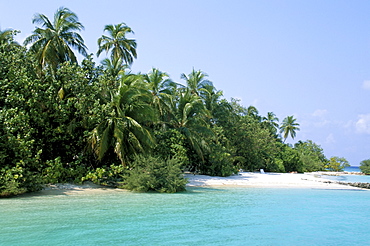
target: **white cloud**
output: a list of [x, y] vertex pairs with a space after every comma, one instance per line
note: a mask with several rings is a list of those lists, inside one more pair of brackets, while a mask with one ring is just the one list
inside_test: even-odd
[[328, 113], [329, 112], [325, 109], [318, 109], [312, 113], [312, 116], [317, 117], [322, 117]]
[[368, 81], [364, 81], [362, 85], [362, 88], [366, 90], [370, 90], [370, 80], [366, 80]]
[[356, 131], [359, 133], [363, 133], [370, 134], [370, 114], [362, 114], [358, 116], [359, 118], [357, 122], [355, 123]]

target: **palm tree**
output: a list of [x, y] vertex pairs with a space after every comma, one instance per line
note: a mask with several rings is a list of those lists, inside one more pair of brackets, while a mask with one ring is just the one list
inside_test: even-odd
[[84, 29], [84, 27], [78, 20], [77, 15], [65, 7], [61, 7], [55, 12], [53, 22], [50, 21], [47, 16], [40, 14], [36, 14], [32, 21], [35, 25], [41, 25], [41, 27], [36, 28], [31, 36], [27, 37], [23, 44], [27, 45], [31, 44], [30, 51], [35, 54], [37, 60], [41, 68], [48, 66], [55, 70], [58, 65], [66, 61], [70, 61], [77, 64], [77, 59], [71, 48], [76, 49], [81, 54], [86, 57], [87, 55], [87, 47], [85, 46], [83, 38], [75, 31], [80, 31]]
[[133, 61], [133, 58], [137, 58], [136, 49], [137, 45], [135, 39], [127, 39], [126, 36], [127, 33], [133, 33], [132, 29], [124, 23], [122, 23], [115, 25], [105, 25], [104, 31], [108, 31], [108, 36], [104, 35], [98, 39], [99, 48], [97, 52], [97, 57], [104, 51], [108, 52], [111, 51], [111, 59], [114, 60], [120, 58], [125, 61], [126, 64], [131, 65]]
[[120, 58], [112, 60], [111, 60], [107, 58], [103, 60], [102, 59], [101, 63], [106, 74], [116, 79], [119, 79], [120, 75], [124, 74], [126, 69], [128, 69], [128, 66], [124, 64], [122, 59]]
[[143, 79], [146, 84], [148, 89], [152, 95], [152, 104], [156, 109], [161, 117], [163, 117], [167, 111], [167, 114], [170, 110], [168, 102], [173, 94], [175, 93], [178, 84], [172, 81], [166, 73], [162, 72], [157, 69], [153, 68], [148, 74], [143, 75]]
[[172, 119], [171, 117], [170, 125], [174, 128], [179, 130], [185, 137], [194, 151], [195, 151], [201, 160], [204, 160], [204, 151], [207, 150], [208, 146], [205, 140], [204, 136], [213, 136], [213, 133], [208, 126], [207, 118], [209, 118], [208, 111], [205, 107], [200, 97], [192, 93], [190, 89], [186, 87], [185, 91], [179, 92], [178, 96], [174, 98], [171, 105]]
[[89, 143], [100, 161], [111, 148], [115, 152], [123, 165], [126, 166], [129, 157], [136, 153], [143, 152], [151, 148], [154, 144], [154, 140], [150, 132], [144, 125], [145, 122], [151, 120], [154, 111], [150, 105], [148, 93], [141, 89], [136, 83], [140, 83], [138, 76], [130, 75], [124, 75], [121, 79], [119, 88], [112, 92], [107, 103], [108, 111], [104, 120], [94, 128], [89, 139]]
[[261, 121], [261, 116], [259, 116], [259, 112], [257, 108], [256, 107], [251, 105], [251, 107], [250, 105], [247, 109], [247, 115], [254, 119], [258, 121]]
[[214, 123], [214, 113], [219, 103], [220, 99], [223, 95], [223, 92], [221, 91], [217, 91], [213, 85], [212, 84], [208, 84], [204, 86], [204, 87], [200, 89], [201, 97], [203, 100], [204, 104], [206, 108], [209, 112], [212, 119], [211, 120], [212, 123]]
[[267, 115], [267, 117], [263, 117], [263, 124], [267, 126], [268, 129], [274, 134], [276, 134], [277, 129], [279, 129], [279, 125], [278, 122], [279, 120], [273, 112], [268, 112]]
[[299, 124], [295, 122], [294, 116], [287, 116], [283, 121], [280, 128], [280, 133], [283, 133], [284, 143], [289, 135], [294, 139], [296, 135], [296, 131], [298, 131], [301, 129], [297, 126], [299, 126]]
[[181, 79], [183, 79], [186, 81], [187, 85], [187, 86], [190, 90], [192, 94], [194, 94], [198, 96], [200, 96], [200, 89], [205, 87], [207, 85], [212, 85], [212, 82], [211, 82], [205, 78], [209, 76], [200, 70], [196, 71], [193, 69], [191, 73], [188, 75], [184, 74], [181, 74]]

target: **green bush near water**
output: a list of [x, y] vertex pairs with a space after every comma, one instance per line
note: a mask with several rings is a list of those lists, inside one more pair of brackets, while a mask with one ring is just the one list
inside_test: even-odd
[[361, 172], [362, 172], [368, 175], [370, 174], [370, 159], [365, 160], [361, 161], [360, 166], [360, 168]]
[[164, 160], [160, 158], [151, 156], [145, 157], [147, 156], [136, 156], [131, 168], [124, 177], [125, 183], [122, 188], [140, 192], [155, 191], [163, 193], [173, 193], [185, 190], [185, 186], [188, 181], [183, 177], [181, 168], [180, 167], [181, 163], [176, 159], [172, 159]]

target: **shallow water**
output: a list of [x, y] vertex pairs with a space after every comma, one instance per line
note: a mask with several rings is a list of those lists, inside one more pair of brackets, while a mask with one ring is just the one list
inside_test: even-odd
[[[326, 175], [322, 175], [322, 178], [329, 179], [334, 181], [349, 182], [353, 183], [357, 182], [366, 183], [370, 183], [370, 175], [354, 175], [350, 174], [348, 175], [332, 176]], [[347, 167], [343, 170], [346, 172], [361, 172], [360, 168], [355, 166], [350, 166], [352, 167]]]
[[335, 181], [348, 182], [353, 183], [357, 182], [366, 183], [370, 183], [370, 176], [368, 175], [346, 175], [334, 176], [322, 175], [322, 178], [331, 180]]
[[188, 188], [188, 192], [173, 194], [141, 193], [107, 191], [93, 194], [81, 193], [35, 196], [28, 196], [0, 200], [0, 245], [248, 245], [366, 245], [370, 239], [368, 231], [370, 227], [370, 191], [356, 190], [285, 189], [249, 188], [232, 188], [224, 189], [202, 188]]

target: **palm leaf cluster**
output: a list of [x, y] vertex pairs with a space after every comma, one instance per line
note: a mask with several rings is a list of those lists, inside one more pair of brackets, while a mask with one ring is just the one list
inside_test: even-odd
[[137, 80], [136, 76], [127, 75], [121, 79], [119, 87], [115, 91], [111, 92], [107, 101], [109, 112], [103, 121], [95, 128], [93, 130], [89, 141], [99, 160], [102, 160], [109, 148], [113, 148], [115, 152], [121, 161], [122, 164], [126, 165], [127, 161], [127, 156], [131, 153], [145, 152], [145, 149], [149, 149], [154, 144], [154, 140], [150, 132], [142, 123], [153, 119], [153, 110], [148, 103], [149, 95], [147, 92], [135, 86], [135, 81], [130, 85], [124, 83], [131, 79]]
[[78, 16], [67, 8], [62, 7], [57, 10], [52, 21], [50, 21], [48, 17], [42, 14], [36, 14], [32, 22], [35, 24], [41, 26], [36, 28], [31, 36], [27, 37], [23, 44], [30, 45], [30, 51], [35, 54], [35, 56], [39, 64], [42, 68], [49, 66], [55, 70], [58, 65], [66, 61], [70, 61], [76, 64], [77, 59], [72, 49], [76, 49], [82, 56], [87, 56], [87, 48], [84, 43], [84, 40], [78, 32], [84, 29], [84, 27], [78, 20]]
[[126, 38], [126, 34], [133, 33], [132, 29], [124, 23], [122, 23], [115, 25], [106, 25], [104, 29], [109, 35], [103, 35], [100, 39], [99, 37], [98, 41], [99, 48], [97, 52], [98, 57], [103, 51], [107, 52], [111, 52], [111, 60], [113, 61], [121, 58], [123, 60], [129, 65], [133, 64], [132, 63], [134, 58], [137, 58], [136, 49], [137, 44], [135, 40]]

